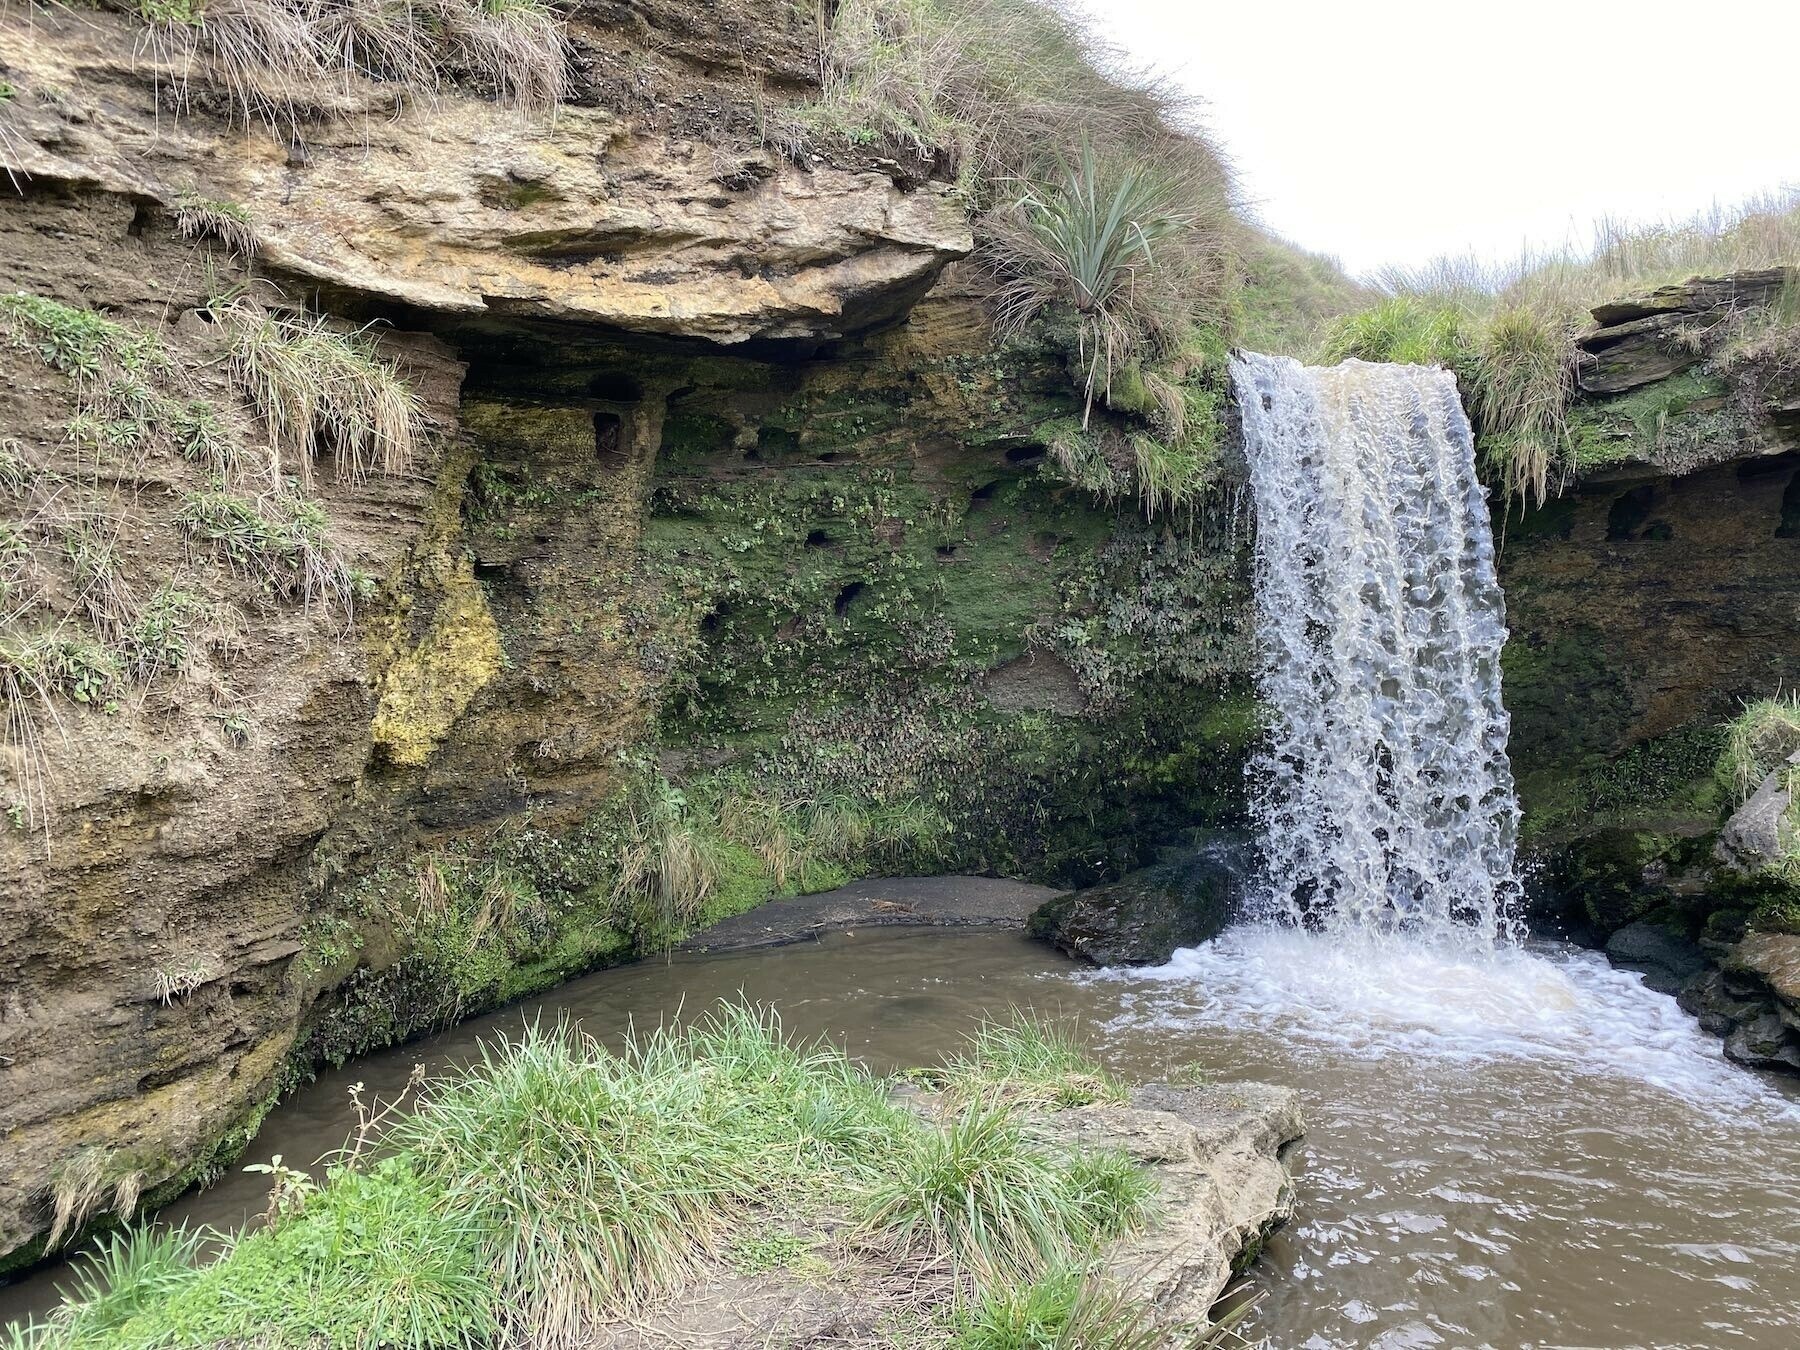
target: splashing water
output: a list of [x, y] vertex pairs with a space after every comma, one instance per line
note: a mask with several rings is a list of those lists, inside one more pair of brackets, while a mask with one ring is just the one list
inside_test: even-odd
[[1514, 853], [1519, 817], [1506, 750], [1508, 718], [1501, 700], [1499, 655], [1507, 634], [1484, 489], [1475, 475], [1472, 437], [1451, 376], [1442, 370], [1351, 361], [1332, 368], [1305, 367], [1287, 358], [1245, 354], [1233, 360], [1257, 519], [1256, 576], [1263, 663], [1259, 687], [1273, 717], [1267, 749], [1252, 766], [1253, 800], [1267, 866], [1266, 916], [1350, 938], [1403, 931], [1438, 948], [1484, 948], [1513, 937]]

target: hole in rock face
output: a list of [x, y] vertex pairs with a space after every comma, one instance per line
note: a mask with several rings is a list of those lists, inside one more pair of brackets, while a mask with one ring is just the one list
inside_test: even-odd
[[805, 548], [814, 549], [827, 547], [835, 541], [827, 530], [821, 528], [812, 530], [807, 536], [804, 542]]
[[152, 208], [146, 204], [139, 203], [134, 208], [132, 217], [127, 226], [127, 236], [133, 238], [140, 238], [144, 236], [150, 225], [153, 217]]
[[818, 458], [819, 462], [824, 463], [835, 463], [840, 459], [840, 455], [836, 452], [827, 452], [819, 454]]
[[503, 563], [477, 561], [473, 565], [475, 580], [491, 591], [504, 587], [511, 581], [512, 577], [510, 565]]
[[593, 417], [596, 459], [605, 467], [619, 467], [624, 461], [622, 420], [618, 415], [607, 412], [596, 412]]
[[701, 634], [707, 637], [717, 636], [732, 613], [731, 605], [721, 604], [703, 617], [699, 626]]
[[997, 479], [975, 489], [971, 494], [968, 508], [972, 511], [984, 508], [993, 501], [1002, 485], [1002, 480]]
[[1020, 465], [1034, 464], [1043, 460], [1046, 454], [1044, 447], [1037, 445], [1022, 445], [1006, 450], [1005, 459], [1009, 464]]
[[1640, 541], [1667, 541], [1674, 539], [1674, 532], [1670, 522], [1659, 519], [1647, 523], [1637, 536]]
[[622, 372], [600, 372], [589, 381], [589, 393], [592, 397], [618, 403], [637, 403], [643, 398], [643, 388], [636, 379]]
[[834, 612], [841, 617], [847, 615], [852, 605], [866, 589], [866, 583], [859, 581], [848, 583], [840, 592], [834, 600]]
[[1780, 519], [1775, 537], [1782, 539], [1800, 538], [1800, 472], [1796, 472], [1790, 479], [1784, 490], [1780, 508]]
[[783, 427], [766, 425], [758, 428], [756, 438], [759, 449], [775, 455], [785, 454], [798, 449], [800, 440], [795, 433]]
[[1645, 484], [1631, 489], [1615, 500], [1609, 511], [1605, 540], [1612, 542], [1632, 541], [1639, 537], [1639, 532], [1649, 520], [1657, 495], [1653, 485]]

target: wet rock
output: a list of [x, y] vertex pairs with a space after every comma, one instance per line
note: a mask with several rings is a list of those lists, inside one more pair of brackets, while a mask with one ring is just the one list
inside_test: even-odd
[[1029, 931], [1074, 957], [1102, 966], [1160, 964], [1179, 948], [1197, 945], [1218, 935], [1234, 917], [1251, 872], [1252, 849], [1242, 836], [1223, 833], [1206, 837], [1155, 864], [1110, 884], [1057, 897], [1040, 908], [1031, 918]]
[[1744, 938], [1730, 953], [1723, 964], [1727, 975], [1743, 978], [1764, 989], [1795, 1017], [1800, 1017], [1800, 935], [1756, 931]]
[[1782, 1068], [1800, 1072], [1800, 1043], [1795, 1040], [1789, 1027], [1774, 1012], [1765, 1012], [1754, 1019], [1738, 1026], [1725, 1036], [1725, 1054], [1733, 1061], [1750, 1067], [1767, 1068]]
[[1800, 752], [1796, 752], [1779, 768], [1767, 775], [1757, 789], [1730, 818], [1722, 829], [1715, 847], [1715, 858], [1729, 869], [1748, 876], [1778, 864], [1785, 854], [1790, 830], [1787, 820], [1791, 799], [1788, 783], [1791, 771], [1800, 767]]
[[1696, 943], [1661, 925], [1639, 920], [1618, 930], [1605, 943], [1605, 952], [1614, 965], [1643, 973], [1648, 987], [1662, 993], [1675, 994], [1693, 977], [1709, 969], [1710, 963], [1706, 955]]
[[1800, 1071], [1800, 935], [1753, 932], [1718, 956], [1718, 965], [1689, 978], [1678, 993], [1679, 1006], [1697, 1018], [1703, 1029], [1724, 1039], [1726, 1055], [1733, 1061], [1751, 1067], [1791, 1072]]

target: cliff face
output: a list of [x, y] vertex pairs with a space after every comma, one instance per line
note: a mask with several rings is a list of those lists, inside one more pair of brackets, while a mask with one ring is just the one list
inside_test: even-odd
[[[1545, 506], [1496, 521], [1512, 636], [1504, 656], [1513, 756], [1545, 907], [1666, 984], [1714, 1031], [1728, 1037], [1728, 1053], [1749, 1063], [1794, 1066], [1798, 1061], [1793, 981], [1768, 976], [1794, 936], [1755, 933], [1754, 899], [1715, 857], [1714, 844], [1733, 803], [1716, 773], [1728, 723], [1749, 700], [1788, 689], [1800, 664], [1800, 440], [1791, 375], [1719, 360], [1704, 339], [1772, 299], [1786, 279], [1779, 270], [1690, 282], [1600, 308], [1587, 338], [1573, 431], [1592, 467]], [[1753, 1038], [1738, 1031], [1767, 1023]]]
[[[792, 161], [758, 142], [761, 101], [804, 95], [813, 67], [805, 26], [782, 10], [593, 3], [570, 18], [572, 90], [554, 116], [531, 117], [448, 92], [396, 101], [393, 86], [349, 77], [245, 127], [206, 64], [159, 48], [121, 17], [58, 11], [6, 18], [0, 153], [14, 184], [0, 212], [11, 285], [76, 326], [102, 316], [100, 373], [57, 349], [58, 331], [17, 322], [0, 348], [0, 429], [22, 567], [6, 638], [37, 632], [78, 670], [22, 690], [33, 732], [11, 728], [6, 784], [15, 827], [0, 833], [0, 1265], [34, 1256], [43, 1236], [207, 1176], [296, 1072], [667, 939], [622, 893], [645, 781], [721, 794], [719, 810], [854, 800], [869, 841], [792, 865], [731, 835], [702, 921], [780, 890], [838, 880], [847, 866], [903, 865], [923, 827], [880, 824], [909, 810], [928, 823], [933, 860], [1085, 879], [1125, 865], [1163, 827], [1232, 813], [1248, 705], [1229, 689], [1242, 661], [1243, 562], [1234, 538], [1155, 529], [1043, 477], [1039, 426], [1079, 410], [1059, 352], [1031, 346], [998, 350], [981, 306], [950, 265], [971, 248], [967, 220], [945, 185], [890, 166]], [[403, 473], [362, 473], [323, 445], [309, 479], [245, 486], [278, 430], [246, 399], [228, 335], [245, 287], [266, 306], [309, 304], [365, 331], [420, 396], [431, 432]], [[136, 646], [153, 604], [177, 596], [181, 622], [148, 673], [115, 659], [78, 544], [94, 536]], [[134, 334], [151, 336], [149, 416], [113, 407]], [[284, 530], [280, 570], [260, 569], [268, 544], [199, 519], [228, 496], [246, 529]], [[179, 409], [213, 409], [221, 451], [212, 460], [172, 429]], [[197, 202], [229, 209], [255, 250], [216, 215], [190, 239]], [[304, 568], [323, 551], [333, 592], [321, 599]]]

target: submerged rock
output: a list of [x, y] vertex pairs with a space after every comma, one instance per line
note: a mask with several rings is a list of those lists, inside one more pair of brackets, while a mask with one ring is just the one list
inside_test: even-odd
[[1711, 963], [1700, 947], [1680, 934], [1655, 923], [1639, 920], [1620, 929], [1606, 941], [1605, 952], [1615, 965], [1643, 973], [1648, 987], [1663, 993], [1674, 994], [1688, 981], [1708, 969]]
[[1160, 964], [1179, 948], [1197, 945], [1218, 935], [1234, 918], [1254, 861], [1250, 842], [1241, 836], [1221, 833], [1206, 838], [1186, 850], [1170, 850], [1163, 861], [1109, 884], [1060, 896], [1045, 904], [1030, 917], [1029, 932], [1075, 957], [1101, 966]]

